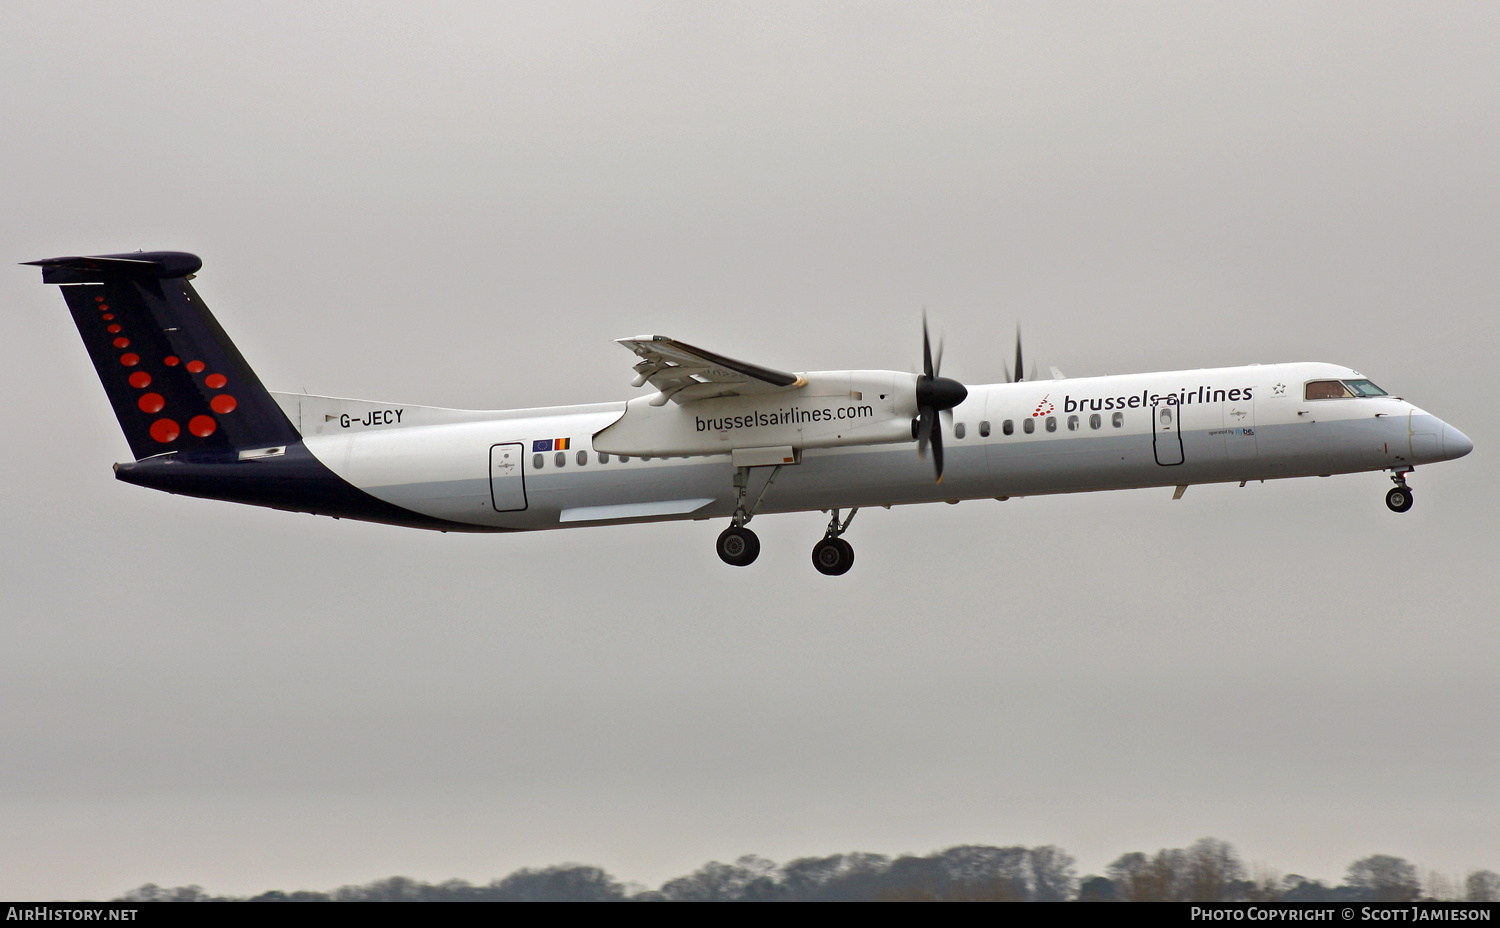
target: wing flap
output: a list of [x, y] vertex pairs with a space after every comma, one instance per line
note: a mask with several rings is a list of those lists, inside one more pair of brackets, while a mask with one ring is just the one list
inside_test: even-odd
[[648, 382], [668, 398], [680, 403], [720, 396], [777, 392], [804, 386], [806, 382], [801, 376], [729, 358], [665, 336], [639, 336], [616, 340], [642, 359], [634, 366], [637, 376], [633, 385], [640, 386]]

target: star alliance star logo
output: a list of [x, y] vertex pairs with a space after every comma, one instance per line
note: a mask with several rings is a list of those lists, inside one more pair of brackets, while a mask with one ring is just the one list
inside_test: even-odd
[[1285, 395], [1286, 385], [1283, 383], [1275, 384], [1272, 389], [1274, 395]]

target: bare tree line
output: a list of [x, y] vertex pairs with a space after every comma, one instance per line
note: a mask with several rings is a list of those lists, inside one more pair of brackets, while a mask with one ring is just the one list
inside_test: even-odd
[[298, 901], [359, 902], [390, 901], [1034, 901], [1329, 902], [1500, 901], [1500, 874], [1487, 870], [1472, 870], [1461, 880], [1431, 871], [1422, 874], [1403, 858], [1378, 854], [1351, 862], [1341, 884], [1331, 885], [1296, 874], [1283, 875], [1260, 867], [1251, 873], [1230, 843], [1207, 837], [1186, 848], [1122, 854], [1099, 875], [1076, 876], [1075, 859], [1057, 847], [957, 846], [925, 856], [854, 853], [801, 858], [782, 864], [751, 854], [730, 863], [709, 862], [692, 873], [665, 882], [657, 889], [621, 883], [601, 868], [576, 863], [522, 870], [480, 886], [461, 880], [427, 883], [399, 876], [327, 891], [269, 891], [253, 897], [213, 896], [198, 886], [165, 888], [149, 883], [119, 897], [124, 902]]

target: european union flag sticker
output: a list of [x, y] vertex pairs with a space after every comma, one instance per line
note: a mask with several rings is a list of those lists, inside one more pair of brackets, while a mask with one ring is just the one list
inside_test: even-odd
[[552, 450], [553, 442], [550, 438], [546, 440], [533, 440], [533, 452], [546, 452]]

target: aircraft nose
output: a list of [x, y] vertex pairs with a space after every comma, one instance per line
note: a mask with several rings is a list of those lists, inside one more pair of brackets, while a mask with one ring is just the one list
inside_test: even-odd
[[1450, 459], [1461, 457], [1468, 454], [1474, 448], [1471, 440], [1459, 430], [1448, 424], [1444, 423], [1443, 430], [1443, 445], [1445, 456]]

